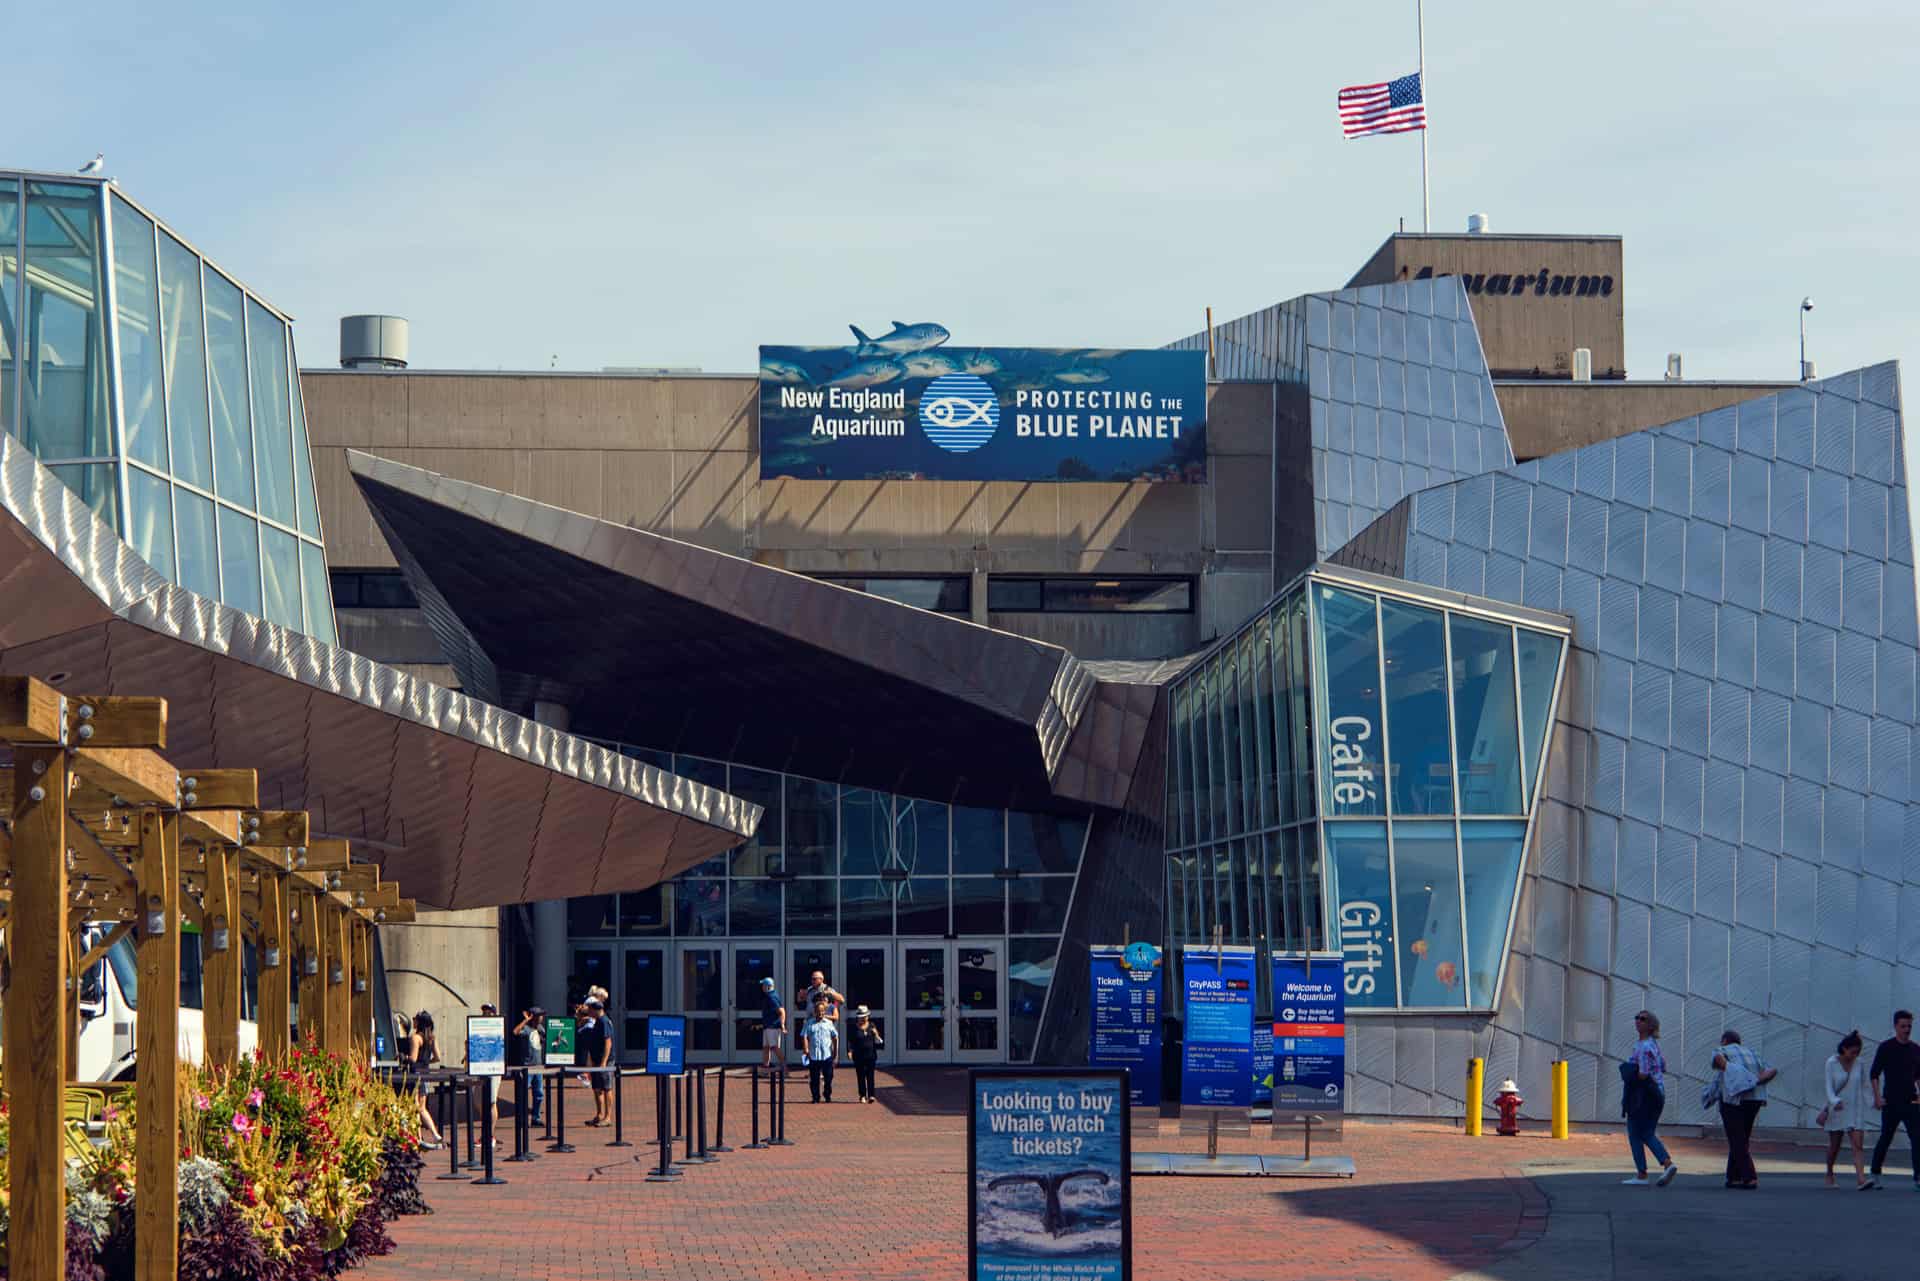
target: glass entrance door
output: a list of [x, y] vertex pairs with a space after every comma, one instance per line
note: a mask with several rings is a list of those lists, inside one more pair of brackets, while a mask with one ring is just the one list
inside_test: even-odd
[[[827, 985], [837, 990], [843, 990], [842, 977], [838, 964], [837, 945], [829, 940], [813, 941], [790, 941], [789, 946], [790, 966], [786, 977], [789, 985], [782, 991], [789, 1003], [790, 1034], [788, 1040], [789, 1059], [798, 1064], [802, 1045], [801, 1031], [812, 1013], [807, 1006], [805, 994], [812, 982], [811, 976], [816, 972], [822, 975]], [[845, 1010], [840, 1011], [840, 1026], [844, 1026]]]
[[[734, 943], [731, 947], [732, 969], [730, 1018], [734, 1039], [730, 1061], [737, 1064], [757, 1064], [761, 1061], [763, 996], [759, 981], [764, 977], [773, 977], [778, 983], [777, 962], [778, 947], [773, 944]], [[789, 1038], [795, 1025], [789, 1009]]]
[[843, 947], [845, 979], [839, 986], [848, 998], [848, 1008], [843, 1013], [843, 1033], [853, 1025], [852, 1010], [861, 1005], [869, 1007], [870, 1019], [883, 1041], [879, 1062], [893, 1062], [893, 1028], [889, 1019], [888, 983], [892, 946], [885, 944], [848, 944]]
[[948, 971], [952, 945], [944, 941], [910, 942], [899, 943], [901, 998], [899, 1013], [899, 1035], [895, 1048], [896, 1061], [904, 1063], [949, 1063], [948, 1010], [947, 994], [950, 986]]
[[725, 947], [717, 945], [683, 945], [679, 947], [678, 994], [679, 1010], [687, 1019], [685, 1050], [688, 1061], [715, 1062], [723, 1057], [723, 1024], [726, 1017]]
[[953, 1063], [998, 1063], [1005, 1059], [1005, 956], [1003, 943], [961, 940], [953, 945]]
[[621, 1063], [644, 1064], [646, 1047], [646, 1019], [649, 1014], [667, 1011], [667, 947], [663, 944], [628, 944], [623, 948], [619, 987], [610, 987], [614, 1000], [614, 1009], [621, 1019], [617, 1050]]

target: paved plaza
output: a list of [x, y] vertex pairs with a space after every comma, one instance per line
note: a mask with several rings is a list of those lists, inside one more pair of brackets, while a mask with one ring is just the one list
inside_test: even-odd
[[[1822, 1191], [1815, 1151], [1776, 1144], [1760, 1148], [1763, 1187], [1755, 1193], [1722, 1189], [1723, 1146], [1711, 1139], [1674, 1142], [1684, 1176], [1669, 1190], [1623, 1188], [1624, 1144], [1616, 1135], [1466, 1139], [1446, 1124], [1352, 1122], [1336, 1147], [1354, 1157], [1359, 1173], [1350, 1183], [1272, 1179], [1136, 1178], [1135, 1276], [1208, 1281], [1423, 1281], [1682, 1277], [1690, 1281], [1886, 1277], [1900, 1258], [1890, 1226], [1911, 1223], [1920, 1212], [1901, 1154], [1897, 1177], [1879, 1194]], [[367, 1281], [566, 1281], [695, 1278], [705, 1281], [804, 1276], [820, 1281], [921, 1281], [965, 1276], [965, 1072], [927, 1069], [880, 1074], [880, 1105], [810, 1105], [802, 1079], [789, 1081], [791, 1148], [735, 1152], [669, 1186], [644, 1182], [653, 1150], [638, 1133], [634, 1149], [607, 1148], [608, 1132], [569, 1126], [577, 1152], [499, 1168], [510, 1184], [491, 1188], [427, 1179], [422, 1184], [437, 1213], [394, 1224], [397, 1252], [356, 1272]], [[650, 1082], [626, 1081], [627, 1117], [652, 1117]], [[744, 1097], [737, 1081], [730, 1090], [729, 1143], [745, 1143]], [[1173, 1135], [1171, 1122], [1157, 1148], [1191, 1151], [1200, 1141]], [[584, 1090], [569, 1093], [569, 1115], [587, 1115]]]

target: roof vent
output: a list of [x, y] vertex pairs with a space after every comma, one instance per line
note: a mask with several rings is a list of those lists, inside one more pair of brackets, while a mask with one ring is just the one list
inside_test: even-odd
[[1678, 381], [1683, 379], [1682, 364], [1682, 355], [1676, 352], [1668, 354], [1667, 358], [1665, 379], [1671, 381]]
[[404, 318], [390, 315], [364, 314], [343, 317], [340, 322], [340, 364], [343, 369], [358, 370], [401, 369], [407, 368], [409, 352], [409, 325]]
[[1468, 215], [1467, 224], [1467, 234], [1474, 235], [1486, 234], [1489, 229], [1489, 220], [1487, 215], [1483, 213], [1473, 213]]
[[1592, 354], [1590, 348], [1580, 347], [1574, 349], [1572, 355], [1572, 380], [1578, 382], [1590, 382], [1592, 378]]

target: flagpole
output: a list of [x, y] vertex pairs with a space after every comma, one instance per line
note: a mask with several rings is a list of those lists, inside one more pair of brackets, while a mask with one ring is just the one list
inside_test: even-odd
[[[1420, 129], [1423, 212], [1422, 233], [1430, 233], [1430, 200], [1428, 146], [1429, 122]], [[1423, 105], [1428, 103], [1424, 61], [1424, 0], [1416, 0], [1418, 43], [1418, 70], [1420, 90]], [[1430, 122], [1430, 106], [1426, 113]]]

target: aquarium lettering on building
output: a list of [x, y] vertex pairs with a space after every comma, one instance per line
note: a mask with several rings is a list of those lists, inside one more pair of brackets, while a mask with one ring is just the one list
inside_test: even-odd
[[855, 342], [840, 347], [764, 346], [760, 348], [760, 453], [762, 478], [1159, 482], [1200, 482], [1206, 479], [1206, 374], [1202, 352], [1128, 349], [964, 348], [949, 346], [950, 333], [939, 324], [898, 322], [877, 337], [850, 325]]

